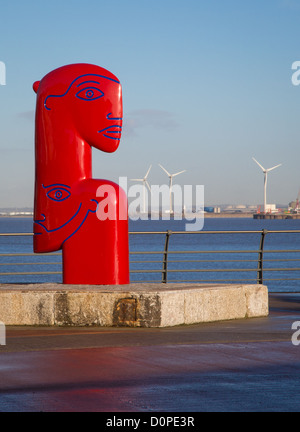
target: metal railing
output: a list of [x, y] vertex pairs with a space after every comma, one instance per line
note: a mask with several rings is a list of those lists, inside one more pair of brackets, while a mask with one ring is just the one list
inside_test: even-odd
[[[276, 234], [300, 234], [300, 230], [273, 231], [263, 230], [261, 231], [201, 231], [197, 232], [175, 231], [168, 231], [164, 233], [158, 232], [135, 232], [130, 234], [135, 235], [154, 235], [165, 234], [165, 243], [164, 250], [159, 252], [131, 252], [131, 254], [138, 255], [152, 254], [157, 255], [162, 255], [161, 261], [147, 261], [147, 263], [162, 263], [162, 269], [153, 270], [144, 269], [136, 270], [132, 270], [132, 273], [161, 273], [161, 283], [173, 282], [230, 282], [226, 279], [210, 279], [206, 280], [202, 279], [174, 279], [170, 280], [169, 276], [173, 274], [184, 273], [196, 274], [205, 273], [215, 274], [256, 272], [255, 279], [248, 279], [242, 278], [242, 281], [255, 282], [258, 284], [262, 284], [267, 281], [283, 280], [296, 281], [300, 281], [300, 277], [278, 279], [270, 278], [266, 279], [264, 276], [265, 272], [299, 272], [300, 276], [300, 267], [285, 267], [265, 268], [265, 263], [296, 263], [300, 265], [300, 249], [272, 250], [265, 250], [265, 240], [267, 235]], [[170, 240], [171, 236], [184, 235], [216, 235], [220, 236], [225, 235], [237, 235], [258, 234], [260, 237], [259, 244], [259, 248], [254, 250], [200, 250], [170, 251]], [[215, 259], [192, 259], [184, 260], [180, 259], [172, 260], [169, 258], [181, 255], [185, 255], [188, 257], [200, 255], [214, 256], [223, 255], [232, 255], [232, 254], [241, 256], [246, 255], [257, 255], [256, 259], [223, 259], [219, 260]], [[253, 263], [256, 267], [240, 268], [203, 268], [204, 263], [206, 265], [212, 263], [217, 264], [234, 263]], [[189, 269], [182, 268], [170, 269], [170, 264], [176, 264], [176, 266], [187, 262], [200, 265], [200, 267]], [[286, 254], [293, 255], [293, 258], [276, 258], [268, 259], [264, 257], [267, 254], [286, 256]], [[140, 261], [132, 261], [136, 264], [145, 264], [144, 260]], [[234, 283], [237, 279], [229, 280]]]
[[[150, 275], [157, 275], [158, 279], [151, 281], [165, 284], [169, 282], [210, 282], [214, 283], [233, 282], [249, 282], [261, 284], [271, 281], [300, 281], [300, 249], [266, 249], [265, 244], [266, 237], [276, 234], [284, 235], [291, 234], [297, 238], [293, 244], [300, 244], [299, 239], [300, 230], [269, 231], [264, 230], [260, 231], [210, 231], [188, 232], [184, 231], [130, 232], [130, 238], [154, 236], [162, 236], [161, 250], [141, 250], [136, 246], [130, 251], [131, 277], [140, 274], [140, 278], [132, 283], [142, 281], [149, 282]], [[27, 266], [49, 266], [60, 265], [61, 261], [53, 262], [39, 261], [40, 257], [60, 257], [61, 253], [44, 254], [24, 253], [0, 253], [0, 279], [8, 276], [61, 275], [61, 271], [12, 271], [1, 272], [1, 267], [12, 268]], [[254, 235], [258, 235], [258, 248], [249, 250], [239, 249], [223, 250], [218, 247], [214, 250], [201, 250], [201, 236]], [[171, 250], [172, 238], [177, 236], [198, 236], [197, 249], [189, 250]], [[20, 237], [33, 236], [33, 233], [2, 233], [0, 237]], [[265, 272], [272, 273], [280, 272], [285, 274], [284, 278], [265, 278]], [[4, 258], [15, 259], [15, 257], [27, 258], [21, 262], [2, 262]], [[225, 275], [233, 273], [244, 276], [238, 279], [224, 279]], [[211, 275], [209, 279], [196, 279], [195, 275]], [[248, 273], [255, 274], [251, 279], [244, 277]], [[223, 279], [217, 279], [215, 275], [222, 275]], [[186, 274], [190, 274], [190, 279], [185, 279]], [[287, 264], [292, 263], [296, 265], [292, 267]], [[265, 266], [272, 263], [273, 267]], [[27, 262], [28, 257], [31, 261]], [[190, 264], [194, 267], [189, 268]], [[218, 259], [220, 255], [222, 259]]]

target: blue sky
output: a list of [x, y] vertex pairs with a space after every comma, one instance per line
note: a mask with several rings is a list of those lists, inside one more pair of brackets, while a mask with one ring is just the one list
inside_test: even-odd
[[218, 203], [249, 204], [255, 205], [263, 201], [263, 175], [252, 160], [253, 156], [268, 168], [283, 162], [282, 167], [269, 175], [269, 202], [286, 203], [295, 199], [300, 187], [299, 161], [300, 157], [300, 88], [292, 85], [292, 63], [300, 60], [300, 0], [150, 0], [84, 0], [53, 0], [49, 2], [33, 0], [12, 0], [2, 3], [0, 11], [0, 60], [6, 64], [6, 86], [0, 86], [0, 207], [32, 207], [34, 174], [34, 121], [35, 95], [32, 89], [32, 83], [54, 69], [66, 64], [81, 62], [94, 63], [106, 68], [118, 76], [123, 86], [124, 110], [124, 132], [119, 149], [114, 155], [93, 151], [94, 177], [118, 181], [119, 176], [142, 178], [149, 166], [154, 164], [148, 181], [153, 184], [167, 183], [167, 177], [158, 166], [159, 162], [171, 172], [187, 169], [186, 173], [176, 179], [179, 184], [205, 185], [206, 204]]

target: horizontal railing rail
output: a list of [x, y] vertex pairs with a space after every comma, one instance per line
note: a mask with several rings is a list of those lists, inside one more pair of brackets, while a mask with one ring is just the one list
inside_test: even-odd
[[[265, 244], [266, 237], [275, 234], [285, 235], [290, 234], [295, 235], [300, 234], [300, 230], [220, 231], [204, 231], [194, 232], [170, 231], [153, 231], [129, 232], [130, 237], [134, 239], [138, 236], [146, 237], [151, 236], [162, 236], [161, 250], [141, 250], [136, 244], [130, 251], [131, 277], [141, 275], [132, 282], [159, 282], [163, 283], [174, 282], [252, 282], [260, 284], [272, 281], [300, 281], [300, 249], [290, 247], [286, 249], [266, 249]], [[0, 253], [0, 284], [3, 277], [16, 276], [61, 275], [63, 271], [50, 271], [53, 266], [61, 266], [61, 258], [57, 261], [46, 261], [45, 256], [50, 259], [54, 257], [61, 257], [61, 253], [41, 254], [13, 252]], [[238, 235], [258, 235], [258, 247], [251, 249], [220, 249], [221, 241], [216, 249], [201, 250], [201, 241], [197, 244], [198, 248], [193, 250], [171, 250], [171, 238], [178, 236], [199, 236], [200, 240], [203, 235], [209, 236]], [[34, 233], [0, 233], [0, 245], [1, 238], [14, 237], [32, 237]], [[219, 275], [223, 275], [223, 279], [216, 277], [195, 279], [194, 275]], [[283, 273], [283, 277], [275, 278], [264, 276], [268, 273]], [[43, 265], [43, 271], [25, 271], [27, 267], [32, 267], [36, 270]], [[241, 277], [232, 279], [224, 278], [226, 274], [234, 274]], [[155, 280], [149, 280], [149, 275], [157, 275]], [[242, 275], [253, 273], [251, 279]], [[18, 258], [19, 262], [4, 261]], [[298, 237], [293, 244], [300, 244]], [[187, 274], [191, 275], [189, 279], [184, 278]], [[45, 257], [41, 262], [38, 257]], [[44, 266], [51, 266], [45, 271]], [[5, 266], [7, 271], [1, 271]], [[296, 264], [290, 268], [289, 264]], [[225, 267], [231, 263], [231, 267]], [[31, 260], [26, 262], [26, 258]], [[274, 255], [269, 258], [270, 254]]]

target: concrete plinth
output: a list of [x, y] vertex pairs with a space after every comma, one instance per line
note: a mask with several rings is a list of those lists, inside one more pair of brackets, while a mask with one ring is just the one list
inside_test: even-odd
[[0, 287], [0, 319], [5, 325], [40, 326], [119, 326], [142, 327], [167, 327], [179, 325], [268, 316], [269, 312], [268, 293], [267, 287], [262, 285], [230, 285], [176, 284], [133, 284], [121, 286], [85, 286], [53, 284], [13, 285], [2, 285]]

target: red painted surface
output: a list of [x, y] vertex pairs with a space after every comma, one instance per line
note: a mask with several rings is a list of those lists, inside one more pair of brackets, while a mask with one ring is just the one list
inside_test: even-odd
[[34, 83], [33, 88], [37, 94], [35, 147], [36, 157], [34, 228], [34, 252], [39, 253], [53, 252], [62, 249], [63, 255], [63, 283], [68, 284], [129, 284], [129, 262], [127, 200], [126, 194], [118, 185], [106, 180], [92, 179], [92, 147], [108, 153], [116, 151], [121, 140], [123, 110], [122, 105], [122, 90], [120, 82], [112, 73], [98, 66], [85, 64], [76, 64], [62, 67], [51, 72], [39, 82]]

